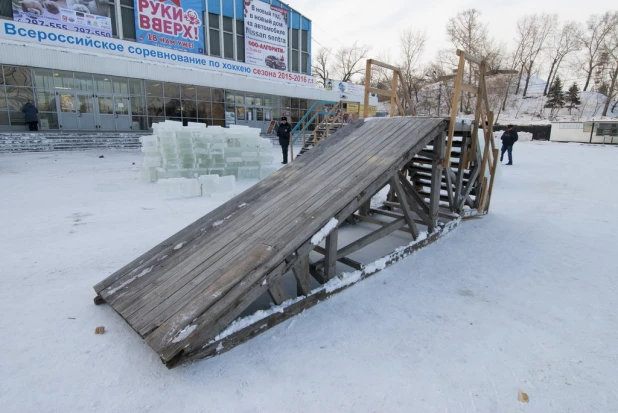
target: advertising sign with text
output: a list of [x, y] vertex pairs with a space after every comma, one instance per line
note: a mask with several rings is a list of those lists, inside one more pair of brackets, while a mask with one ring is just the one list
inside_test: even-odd
[[267, 67], [274, 69], [283, 71], [288, 70], [287, 52], [288, 40], [287, 10], [263, 2], [259, 0], [244, 0], [244, 7], [245, 29], [245, 61], [250, 64]]

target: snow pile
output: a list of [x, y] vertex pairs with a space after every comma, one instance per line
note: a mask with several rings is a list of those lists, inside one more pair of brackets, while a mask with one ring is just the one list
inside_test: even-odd
[[[271, 165], [274, 160], [271, 141], [260, 137], [259, 129], [235, 125], [229, 128], [214, 126], [207, 127], [200, 123], [190, 123], [187, 127], [178, 122], [166, 120], [153, 126], [154, 135], [141, 137], [143, 157], [141, 176], [143, 182], [163, 182], [164, 195], [186, 197], [203, 195], [208, 196], [214, 193], [233, 191], [235, 179], [243, 180], [262, 179], [275, 172], [277, 168]], [[201, 189], [195, 191], [196, 186]]]
[[311, 241], [312, 245], [319, 245], [322, 241], [331, 231], [337, 227], [338, 223], [338, 222], [335, 218], [331, 218], [329, 222], [319, 231], [311, 238]]

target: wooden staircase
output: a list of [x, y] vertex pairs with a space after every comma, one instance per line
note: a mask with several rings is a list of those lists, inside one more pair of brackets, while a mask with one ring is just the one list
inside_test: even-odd
[[326, 115], [324, 115], [322, 120], [316, 126], [312, 132], [308, 137], [303, 133], [303, 146], [297, 157], [305, 153], [318, 144], [323, 140], [327, 138], [345, 125], [343, 122], [343, 106], [341, 101], [340, 101], [330, 109]]

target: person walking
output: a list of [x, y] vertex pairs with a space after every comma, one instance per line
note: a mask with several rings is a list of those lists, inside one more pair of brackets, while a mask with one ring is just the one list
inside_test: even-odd
[[509, 162], [505, 165], [513, 165], [512, 158], [512, 152], [514, 143], [518, 140], [518, 134], [514, 129], [513, 125], [509, 124], [511, 125], [507, 125], [507, 130], [503, 134], [501, 138], [503, 144], [501, 150], [501, 155], [500, 160], [502, 163], [505, 152], [508, 152], [508, 160]]
[[28, 125], [30, 131], [38, 131], [38, 121], [39, 123], [38, 114], [38, 110], [31, 102], [27, 102], [21, 109], [25, 116], [25, 121]]
[[282, 164], [288, 164], [288, 150], [290, 142], [290, 138], [291, 126], [287, 121], [287, 117], [281, 117], [281, 123], [277, 130], [277, 135], [279, 139], [279, 142], [282, 148], [283, 160]]

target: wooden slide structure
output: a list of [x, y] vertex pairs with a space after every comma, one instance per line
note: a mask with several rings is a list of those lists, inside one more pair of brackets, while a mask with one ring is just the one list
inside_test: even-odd
[[[445, 118], [396, 117], [358, 120], [341, 129], [305, 154], [148, 251], [95, 286], [97, 304], [107, 303], [135, 330], [170, 368], [192, 359], [206, 358], [224, 352], [436, 240], [459, 223], [462, 217], [486, 210], [489, 197], [482, 193], [484, 182], [474, 170], [484, 159], [477, 144], [473, 157], [466, 153], [469, 143], [464, 136], [460, 141], [447, 137], [450, 121]], [[396, 232], [405, 235], [408, 243], [385, 257], [379, 265], [368, 265], [353, 254]], [[261, 317], [249, 316], [244, 323], [232, 324], [266, 296], [277, 308]], [[345, 227], [361, 223], [374, 229], [354, 240], [338, 241], [338, 235]], [[386, 186], [390, 187], [388, 199], [382, 208], [371, 205], [371, 199]], [[353, 277], [337, 271], [349, 267]], [[290, 294], [289, 281], [295, 282], [294, 292]], [[471, 165], [463, 165], [462, 154]], [[450, 165], [443, 167], [446, 158]]]

